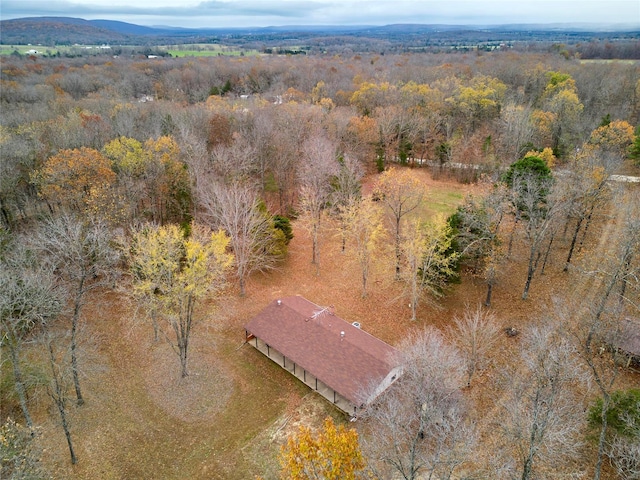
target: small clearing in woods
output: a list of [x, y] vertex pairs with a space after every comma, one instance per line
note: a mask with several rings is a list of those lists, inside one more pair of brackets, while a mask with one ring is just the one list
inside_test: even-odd
[[[65, 440], [52, 412], [39, 411], [38, 422], [43, 424], [44, 460], [55, 478], [66, 479], [186, 479], [248, 479], [260, 474], [266, 479], [277, 478], [279, 447], [300, 424], [319, 426], [326, 415], [345, 420], [335, 408], [248, 345], [244, 345], [244, 324], [270, 301], [282, 296], [299, 294], [320, 305], [333, 305], [338, 315], [348, 321], [359, 321], [365, 330], [394, 346], [412, 330], [430, 325], [444, 330], [467, 305], [474, 307], [485, 298], [483, 282], [464, 271], [461, 283], [452, 286], [438, 306], [422, 304], [416, 322], [410, 322], [410, 311], [401, 286], [393, 280], [393, 255], [379, 255], [370, 278], [368, 297], [361, 298], [360, 272], [355, 262], [340, 250], [340, 238], [326, 226], [320, 242], [320, 275], [311, 263], [310, 237], [294, 222], [294, 235], [288, 257], [279, 270], [248, 279], [246, 297], [240, 298], [234, 285], [219, 299], [201, 304], [190, 347], [189, 377], [180, 379], [179, 360], [165, 341], [154, 342], [152, 330], [122, 292], [104, 292], [95, 296], [85, 310], [83, 337], [100, 339], [89, 343], [97, 346], [87, 354], [84, 383], [87, 402], [82, 408], [71, 407], [71, 430], [80, 463], [70, 466]], [[562, 273], [561, 249], [558, 258], [552, 259], [544, 278], [535, 277], [527, 302], [520, 299], [525, 273], [518, 251], [507, 264], [500, 283], [495, 287], [492, 309], [502, 326], [520, 329], [544, 314], [554, 296], [562, 296], [574, 274]], [[504, 335], [493, 350], [490, 367], [479, 372], [467, 394], [472, 397], [479, 418], [495, 414], [496, 393], [490, 388], [501, 367], [517, 357], [519, 339]], [[414, 172], [426, 185], [430, 212], [452, 212], [467, 194], [478, 190], [478, 186], [432, 180], [428, 172], [417, 168]]]

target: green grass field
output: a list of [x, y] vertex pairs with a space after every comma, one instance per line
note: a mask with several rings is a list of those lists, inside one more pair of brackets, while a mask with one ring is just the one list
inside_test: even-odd
[[[173, 57], [195, 57], [230, 56], [254, 56], [260, 53], [256, 50], [243, 50], [228, 46], [216, 44], [187, 44], [183, 45], [174, 45], [158, 46], [156, 50], [168, 52]], [[31, 50], [36, 50], [39, 55], [54, 55], [58, 53], [64, 55], [72, 53], [75, 55], [93, 55], [104, 52], [97, 46], [61, 46], [53, 47], [26, 45], [0, 45], [0, 55], [10, 55], [16, 51], [22, 55], [28, 55]], [[135, 46], [127, 46], [122, 49], [127, 49], [138, 50], [143, 47]]]
[[66, 47], [54, 48], [41, 46], [23, 45], [0, 45], [0, 55], [9, 55], [16, 51], [23, 55], [27, 55], [30, 50], [35, 50], [42, 54], [54, 54]]
[[242, 55], [249, 56], [256, 55], [260, 52], [256, 50], [242, 50], [223, 45], [215, 44], [185, 44], [183, 45], [172, 45], [160, 47], [159, 48], [168, 52], [174, 57], [182, 57], [191, 56], [195, 57], [224, 56], [238, 56]]
[[454, 213], [459, 205], [463, 204], [464, 198], [464, 193], [455, 190], [451, 190], [448, 186], [444, 185], [442, 186], [430, 187], [427, 192], [424, 213], [427, 215], [434, 215], [440, 213], [448, 216]]

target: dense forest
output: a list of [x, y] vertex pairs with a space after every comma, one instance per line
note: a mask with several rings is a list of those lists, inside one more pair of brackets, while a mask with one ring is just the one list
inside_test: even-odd
[[[61, 59], [14, 55], [0, 57], [0, 285], [2, 478], [97, 478], [180, 478], [522, 478], [640, 478], [640, 395], [637, 359], [619, 346], [640, 329], [640, 192], [633, 178], [640, 173], [640, 64], [633, 61], [587, 61], [560, 44], [552, 48], [438, 53], [358, 53], [180, 58], [108, 55]], [[328, 409], [330, 420], [294, 430], [283, 440], [261, 441], [274, 422], [306, 401], [300, 386], [238, 344], [242, 323], [276, 295], [301, 293], [309, 284], [353, 314], [382, 315], [373, 332], [403, 351], [404, 375], [354, 422]], [[208, 356], [215, 365], [234, 365], [207, 386], [198, 383], [199, 361]], [[146, 406], [146, 388], [180, 414], [170, 418]], [[432, 192], [445, 187], [460, 196], [453, 206], [436, 209]], [[145, 370], [163, 354], [176, 362], [164, 371]], [[285, 287], [287, 275], [294, 277], [311, 261], [312, 268], [298, 285]], [[337, 269], [352, 272], [351, 280], [339, 287]], [[187, 410], [188, 396], [203, 402]], [[123, 361], [144, 354], [145, 362]]]

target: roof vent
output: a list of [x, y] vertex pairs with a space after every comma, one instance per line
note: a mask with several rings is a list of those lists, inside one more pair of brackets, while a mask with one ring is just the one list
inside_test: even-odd
[[352, 326], [353, 326], [359, 329], [361, 328], [361, 326], [360, 322], [355, 321], [357, 322], [352, 322]]
[[282, 303], [282, 302], [279, 298], [277, 301], [277, 305], [281, 305]]
[[341, 340], [344, 338], [345, 334], [344, 330], [343, 332], [342, 330], [340, 333]]

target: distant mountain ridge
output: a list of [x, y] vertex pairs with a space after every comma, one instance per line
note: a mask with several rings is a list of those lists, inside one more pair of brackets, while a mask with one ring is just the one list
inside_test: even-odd
[[[501, 38], [507, 39], [520, 37], [522, 32], [565, 32], [569, 35], [579, 32], [587, 32], [600, 33], [607, 30], [605, 26], [553, 24], [545, 25], [476, 25], [398, 24], [380, 26], [352, 25], [296, 25], [263, 27], [213, 28], [150, 27], [106, 19], [98, 20], [88, 20], [70, 17], [29, 17], [0, 21], [0, 44], [38, 44], [50, 46], [69, 44], [99, 44], [106, 43], [127, 45], [157, 45], [171, 43], [211, 42], [222, 37], [257, 36], [262, 40], [284, 40], [287, 34], [294, 34], [302, 38], [339, 35], [346, 36], [384, 38], [392, 38], [397, 42], [420, 35], [446, 34], [448, 32], [457, 32], [456, 39], [464, 38], [464, 32], [468, 32], [469, 40], [476, 40], [480, 34], [496, 39]], [[617, 27], [617, 31], [628, 32], [632, 39], [640, 36], [640, 27], [629, 24], [628, 28]]]

